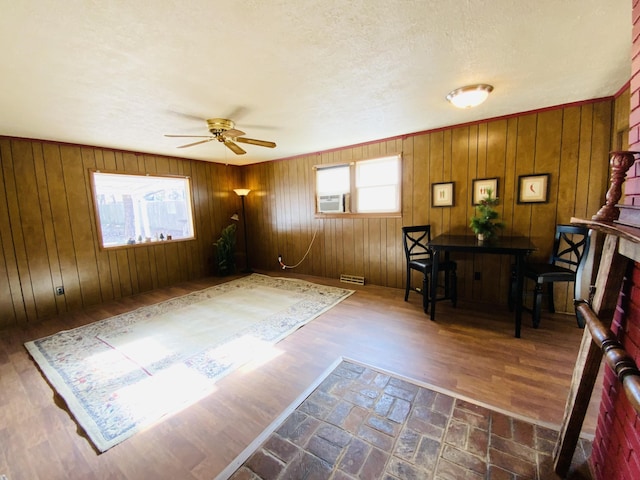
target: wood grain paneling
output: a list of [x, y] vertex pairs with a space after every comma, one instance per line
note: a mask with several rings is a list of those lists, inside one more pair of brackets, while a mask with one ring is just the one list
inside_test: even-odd
[[[404, 288], [405, 266], [400, 227], [404, 225], [431, 223], [433, 235], [448, 232], [472, 234], [467, 224], [474, 211], [471, 205], [471, 183], [474, 178], [499, 177], [500, 213], [506, 224], [505, 234], [530, 236], [538, 248], [532, 259], [545, 262], [551, 251], [555, 224], [568, 222], [572, 216], [589, 217], [602, 205], [608, 184], [608, 159], [612, 134], [613, 100], [603, 100], [445, 129], [279, 161], [242, 167], [246, 186], [261, 193], [247, 197], [249, 230], [253, 232], [250, 248], [257, 253], [251, 263], [257, 268], [272, 269], [281, 253], [286, 264], [295, 264], [302, 258], [316, 229], [318, 233], [309, 257], [296, 269], [299, 273], [338, 278], [342, 273], [365, 275], [367, 283]], [[315, 218], [313, 165], [354, 160], [399, 152], [403, 154], [403, 218]], [[461, 255], [456, 257], [459, 271], [459, 294], [461, 299], [505, 304], [507, 283], [512, 259], [508, 257]], [[549, 203], [541, 204], [518, 204], [518, 176], [533, 173], [550, 173]], [[455, 181], [455, 203], [453, 207], [431, 208], [431, 183]], [[556, 307], [561, 311], [573, 311], [571, 286], [558, 286]], [[474, 280], [474, 272], [481, 272], [483, 281]]]
[[615, 100], [614, 107], [614, 127], [612, 130], [612, 136], [611, 140], [612, 150], [629, 150], [629, 139], [631, 100], [630, 88], [627, 87]]
[[[613, 132], [614, 111], [624, 110], [620, 99], [599, 101], [449, 128], [273, 162], [239, 167], [105, 149], [0, 137], [0, 287], [6, 293], [0, 301], [0, 326], [17, 324], [197, 278], [212, 272], [213, 243], [233, 212], [240, 212], [241, 203], [231, 189], [243, 186], [252, 190], [246, 201], [250, 267], [276, 270], [280, 253], [287, 265], [295, 265], [305, 257], [296, 272], [338, 279], [341, 273], [363, 275], [368, 283], [404, 289], [405, 267], [400, 226], [430, 222], [434, 236], [443, 232], [470, 233], [469, 219], [473, 214], [471, 181], [476, 178], [499, 177], [500, 213], [506, 224], [505, 233], [530, 236], [538, 248], [532, 259], [543, 260], [549, 256], [555, 224], [568, 222], [571, 216], [589, 217], [602, 205], [608, 184], [608, 153], [613, 141], [624, 141], [624, 135]], [[108, 251], [99, 249], [88, 172], [91, 167], [122, 171], [187, 175], [192, 179], [196, 240]], [[403, 154], [402, 218], [314, 218], [314, 166], [363, 159], [398, 153]], [[504, 304], [511, 259], [506, 257], [462, 255], [456, 257], [459, 267], [459, 295], [461, 299]], [[550, 173], [549, 203], [543, 204], [517, 204], [518, 175]], [[431, 208], [431, 184], [446, 181], [456, 182], [454, 207]], [[572, 311], [570, 286], [558, 287], [558, 310]], [[244, 266], [242, 221], [238, 231], [238, 264]], [[54, 296], [53, 288], [64, 284], [65, 296]], [[474, 280], [474, 272], [481, 272], [483, 281]], [[624, 126], [617, 123], [615, 129], [624, 132]], [[616, 112], [615, 119], [626, 117]]]
[[[230, 215], [239, 208], [239, 199], [230, 189], [240, 184], [241, 168], [211, 163], [64, 144], [0, 137], [0, 288], [4, 293], [0, 302], [0, 327], [23, 324], [65, 312], [212, 274], [213, 243], [223, 227], [231, 223]], [[105, 169], [121, 171], [187, 175], [192, 178], [196, 239], [114, 250], [100, 250], [91, 193], [89, 169]], [[54, 286], [64, 286], [65, 294], [61, 296], [54, 295]]]

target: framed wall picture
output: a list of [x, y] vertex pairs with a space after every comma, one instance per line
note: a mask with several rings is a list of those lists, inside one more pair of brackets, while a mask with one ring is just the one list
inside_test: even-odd
[[544, 203], [548, 201], [549, 178], [550, 174], [532, 174], [530, 175], [523, 175], [519, 176], [518, 189], [518, 203]]
[[445, 182], [441, 183], [432, 183], [432, 207], [445, 207], [454, 205], [454, 182]]
[[486, 198], [490, 189], [493, 197], [498, 197], [498, 178], [474, 179], [472, 185], [473, 185], [472, 194], [472, 205], [478, 205], [482, 199]]

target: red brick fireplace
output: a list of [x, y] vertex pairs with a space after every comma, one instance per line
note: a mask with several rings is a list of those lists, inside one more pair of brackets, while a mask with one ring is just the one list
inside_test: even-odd
[[[597, 427], [590, 461], [592, 470], [597, 480], [634, 479], [640, 478], [640, 418], [631, 405], [624, 392], [618, 378], [611, 368], [604, 366], [604, 384]], [[617, 337], [629, 355], [633, 357], [636, 364], [640, 363], [640, 268], [636, 262], [631, 277], [627, 279], [624, 291], [620, 296], [611, 327], [612, 331]]]

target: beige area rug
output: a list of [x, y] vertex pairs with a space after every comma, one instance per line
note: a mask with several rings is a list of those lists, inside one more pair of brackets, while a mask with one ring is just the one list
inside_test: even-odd
[[[375, 479], [466, 480], [550, 480], [559, 478], [553, 471], [552, 453], [559, 432], [553, 425], [545, 425], [478, 403], [430, 385], [423, 384], [350, 360], [340, 359], [233, 462], [215, 479], [252, 480], [328, 479], [340, 480]], [[586, 460], [590, 454], [591, 442], [581, 439], [568, 478], [573, 480], [590, 478]]]
[[69, 409], [99, 451], [105, 451], [166, 415], [197, 401], [211, 392], [214, 383], [225, 375], [262, 354], [274, 344], [352, 294], [353, 290], [324, 286], [304, 281], [254, 274], [75, 329], [25, 343], [27, 349], [57, 393], [65, 400]]

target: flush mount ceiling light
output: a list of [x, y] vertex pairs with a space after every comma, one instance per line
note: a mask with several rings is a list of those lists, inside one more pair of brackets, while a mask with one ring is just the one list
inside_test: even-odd
[[446, 99], [458, 108], [470, 108], [479, 105], [485, 101], [493, 89], [493, 86], [486, 84], [477, 84], [462, 87], [454, 90], [447, 95]]

